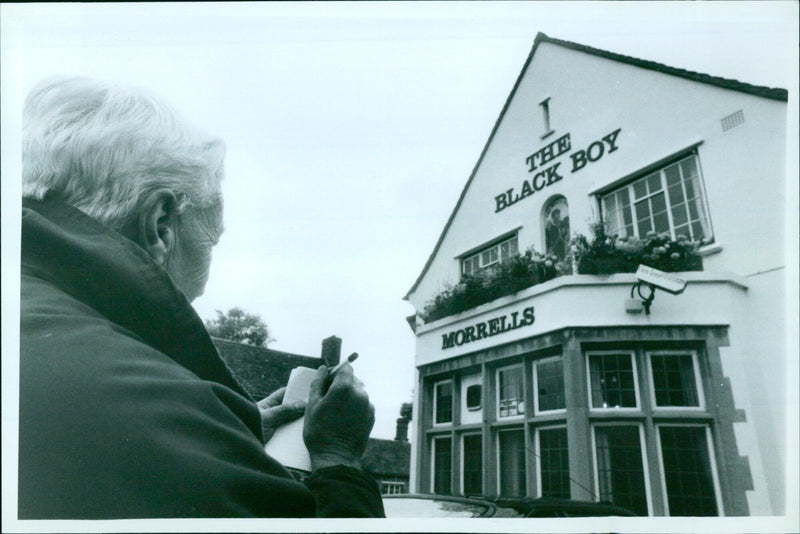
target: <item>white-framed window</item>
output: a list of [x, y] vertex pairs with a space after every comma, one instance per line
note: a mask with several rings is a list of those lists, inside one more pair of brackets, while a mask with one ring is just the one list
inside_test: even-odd
[[482, 374], [461, 375], [460, 382], [460, 424], [474, 424], [483, 422], [483, 378]]
[[513, 417], [520, 417], [524, 416], [525, 410], [524, 393], [523, 372], [523, 366], [520, 364], [515, 365], [498, 369], [496, 374], [497, 406], [498, 411], [497, 415], [498, 419]]
[[381, 481], [381, 493], [385, 495], [402, 494], [407, 492], [405, 488], [405, 483], [397, 481]]
[[650, 368], [650, 377], [653, 405], [658, 408], [701, 409], [705, 407], [704, 397], [696, 351], [650, 351], [646, 353]]
[[673, 240], [682, 235], [693, 240], [709, 239], [713, 237], [697, 156], [692, 154], [602, 196], [601, 200], [605, 219], [608, 224], [609, 234], [617, 234], [621, 237], [628, 236], [646, 237], [649, 232], [668, 233]]
[[479, 495], [483, 492], [482, 482], [483, 484], [482, 434], [479, 432], [475, 433], [466, 433], [462, 435], [462, 494], [467, 495]]
[[527, 483], [525, 433], [523, 428], [501, 430], [497, 431], [497, 461], [498, 487], [501, 496], [525, 496], [527, 492]]
[[662, 488], [667, 515], [672, 516], [721, 516], [723, 509], [720, 494], [720, 489], [710, 431], [708, 425], [692, 424], [669, 424], [656, 424], [659, 455], [663, 479]]
[[587, 353], [587, 363], [590, 406], [592, 410], [611, 410], [639, 409], [639, 389], [636, 364], [633, 352], [622, 350], [620, 351], [593, 351]]
[[518, 254], [518, 239], [516, 234], [510, 237], [461, 259], [461, 267], [462, 275], [469, 276]]
[[652, 508], [647, 462], [644, 446], [643, 427], [637, 423], [623, 423], [592, 424], [592, 442], [594, 462], [595, 494], [599, 500], [609, 502], [627, 509], [641, 516], [647, 516]]
[[534, 405], [535, 413], [554, 413], [566, 410], [566, 402], [564, 381], [563, 360], [560, 356], [556, 357], [534, 361], [533, 371], [534, 389]]
[[537, 480], [539, 491], [538, 496], [570, 499], [571, 493], [567, 432], [567, 428], [563, 425], [536, 428], [536, 456], [538, 464], [537, 475]]
[[432, 442], [431, 453], [432, 457], [431, 482], [431, 489], [434, 494], [452, 494], [452, 438], [449, 436], [442, 437], [433, 437]]
[[453, 419], [453, 380], [444, 380], [434, 384], [434, 401], [433, 405], [434, 425], [447, 424], [452, 423]]

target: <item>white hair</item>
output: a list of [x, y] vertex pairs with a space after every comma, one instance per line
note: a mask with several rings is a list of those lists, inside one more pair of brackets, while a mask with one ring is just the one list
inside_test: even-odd
[[162, 101], [140, 90], [101, 82], [86, 78], [52, 78], [42, 82], [28, 94], [24, 109], [22, 159], [22, 196], [40, 199], [51, 193], [118, 231], [134, 218], [147, 193], [163, 188], [171, 190], [179, 201], [179, 211], [189, 207], [200, 209], [221, 205], [220, 182], [223, 176], [224, 144], [220, 139], [210, 137], [191, 127]]

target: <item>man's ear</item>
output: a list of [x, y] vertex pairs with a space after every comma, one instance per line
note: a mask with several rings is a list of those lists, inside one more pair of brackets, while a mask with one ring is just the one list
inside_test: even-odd
[[173, 192], [167, 189], [160, 189], [149, 194], [144, 203], [144, 211], [139, 219], [138, 238], [139, 243], [157, 264], [164, 266], [166, 260], [176, 243], [178, 218], [177, 209], [177, 200]]

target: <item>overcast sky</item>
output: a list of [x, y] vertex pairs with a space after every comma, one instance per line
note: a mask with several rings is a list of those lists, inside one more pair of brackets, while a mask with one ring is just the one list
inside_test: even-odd
[[772, 87], [794, 88], [797, 75], [797, 3], [589, 3], [471, 3], [258, 4], [2, 5], [3, 218], [18, 212], [18, 158], [12, 157], [22, 99], [35, 82], [51, 74], [77, 74], [138, 85], [165, 98], [194, 124], [225, 139], [228, 151], [224, 186], [226, 232], [216, 250], [206, 293], [193, 304], [203, 319], [236, 305], [263, 317], [276, 340], [271, 348], [308, 355], [319, 355], [321, 339], [335, 334], [343, 339], [343, 355], [358, 350], [357, 374], [364, 380], [378, 413], [374, 437], [392, 438], [400, 404], [413, 398], [414, 337], [404, 318], [415, 311], [402, 299], [423, 267], [487, 139], [538, 33], [687, 69]]

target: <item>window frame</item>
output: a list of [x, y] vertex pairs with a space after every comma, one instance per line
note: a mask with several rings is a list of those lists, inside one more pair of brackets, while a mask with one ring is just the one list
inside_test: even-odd
[[[381, 495], [391, 495], [404, 494], [408, 492], [405, 489], [405, 483], [398, 481], [389, 481], [381, 480]], [[400, 491], [393, 491], [398, 489]]]
[[[462, 279], [466, 276], [470, 276], [499, 264], [504, 260], [501, 249], [502, 245], [515, 241], [514, 252], [509, 251], [506, 258], [519, 254], [519, 242], [518, 229], [509, 234], [502, 236], [486, 245], [465, 254], [459, 257], [459, 266], [460, 276]], [[492, 261], [490, 257], [489, 262], [484, 264], [482, 255], [495, 249], [497, 252], [497, 259]], [[466, 273], [465, 264], [477, 258], [477, 268], [470, 271], [470, 273]]]
[[[495, 369], [495, 416], [497, 421], [511, 421], [525, 418], [527, 414], [527, 403], [525, 397], [526, 392], [525, 383], [525, 374], [524, 365], [522, 362], [508, 365]], [[500, 414], [501, 389], [500, 384], [500, 373], [515, 368], [520, 369], [521, 392], [520, 393], [523, 406], [523, 411], [514, 415], [502, 416]]]
[[[566, 413], [566, 403], [568, 395], [567, 395], [564, 372], [564, 360], [562, 355], [556, 355], [558, 356], [547, 357], [532, 361], [532, 366], [533, 393], [534, 415], [553, 415]], [[564, 408], [560, 408], [549, 410], [540, 410], [539, 405], [538, 380], [538, 365], [540, 364], [553, 362], [554, 361], [561, 361], [562, 365], [562, 382], [564, 397]]]
[[[444, 434], [431, 437], [431, 442], [430, 452], [431, 456], [430, 483], [430, 493], [436, 495], [453, 495], [453, 486], [452, 482], [453, 474], [453, 452], [452, 448], [453, 440], [451, 434]], [[440, 440], [450, 440], [450, 449], [449, 453], [450, 457], [450, 478], [449, 483], [450, 489], [449, 493], [437, 493], [435, 488], [436, 478], [436, 455], [437, 449], [436, 442]]]
[[[700, 371], [699, 360], [697, 351], [693, 349], [679, 350], [669, 349], [671, 350], [644, 350], [649, 384], [651, 405], [653, 411], [671, 410], [680, 411], [706, 411], [705, 396]], [[687, 355], [691, 356], [694, 379], [698, 401], [698, 406], [661, 406], [657, 404], [652, 357], [654, 355], [672, 355], [676, 356]]]
[[[536, 468], [536, 493], [537, 497], [543, 497], [542, 472], [542, 461], [540, 437], [540, 431], [563, 429], [567, 434], [567, 443], [569, 443], [569, 436], [566, 421], [555, 424], [550, 424], [536, 427], [534, 432], [535, 436], [534, 438], [535, 442], [534, 444]], [[567, 498], [571, 498], [572, 479], [570, 469], [569, 453], [567, 453], [568, 462], [567, 467], [568, 467], [567, 471], [570, 481], [569, 485], [570, 497]]]
[[[435, 427], [441, 427], [454, 424], [454, 402], [455, 394], [454, 389], [455, 387], [453, 378], [449, 378], [433, 382], [433, 398], [432, 425]], [[449, 383], [451, 387], [451, 403], [449, 421], [443, 422], [437, 422], [438, 398], [438, 388]]]
[[[528, 458], [527, 438], [524, 426], [499, 427], [495, 433], [495, 453], [496, 481], [496, 491], [498, 496], [503, 496], [502, 489], [502, 470], [501, 455], [500, 436], [502, 433], [517, 432], [522, 432], [522, 441], [524, 469], [525, 474], [524, 478], [525, 488], [523, 493], [515, 496], [518, 497], [527, 497], [530, 491], [528, 480], [529, 473]], [[515, 495], [504, 495], [513, 498]]]
[[[641, 391], [639, 383], [639, 376], [636, 351], [629, 349], [621, 349], [619, 350], [593, 350], [585, 351], [586, 382], [588, 398], [588, 404], [590, 412], [614, 413], [627, 412], [642, 412]], [[634, 382], [634, 390], [636, 406], [632, 407], [610, 407], [606, 408], [593, 406], [592, 397], [592, 382], [590, 361], [592, 356], [613, 355], [618, 354], [627, 354], [630, 358], [632, 365], [632, 371]]]
[[[698, 190], [702, 197], [702, 207], [704, 211], [706, 224], [708, 228], [708, 235], [700, 237], [693, 237], [691, 214], [687, 212], [688, 238], [697, 241], [704, 239], [709, 243], [713, 243], [715, 239], [706, 189], [699, 156], [696, 150], [677, 156], [663, 163], [619, 184], [613, 188], [596, 193], [603, 220], [609, 225], [609, 231], [613, 233], [610, 222], [611, 215], [606, 208], [606, 198], [616, 194], [626, 188], [628, 192], [629, 206], [632, 223], [633, 236], [643, 239], [647, 237], [639, 234], [638, 222], [634, 205], [638, 201], [651, 198], [655, 195], [648, 193], [637, 201], [633, 185], [657, 173], [661, 183], [661, 190], [664, 194], [670, 239], [677, 240], [677, 235], [672, 211], [673, 207], [670, 202], [669, 187], [664, 170], [669, 167], [680, 164], [686, 160], [693, 159], [697, 173]], [[686, 198], [685, 181], [681, 172], [681, 188], [683, 196], [683, 202], [687, 204], [685, 209], [689, 210]], [[624, 218], [621, 222], [617, 216], [616, 234], [625, 229]], [[648, 205], [650, 209], [649, 218], [653, 221], [652, 205], [648, 200]], [[615, 213], [620, 213], [618, 206]], [[615, 203], [619, 201], [615, 198]]]
[[669, 422], [662, 422], [654, 424], [657, 452], [657, 456], [659, 464], [660, 482], [662, 493], [664, 511], [665, 517], [685, 517], [683, 516], [671, 516], [669, 509], [669, 497], [667, 491], [666, 476], [664, 464], [660, 427], [700, 427], [705, 429], [705, 436], [706, 446], [708, 450], [715, 499], [718, 515], [710, 517], [725, 517], [725, 512], [722, 499], [721, 487], [717, 467], [717, 463], [713, 443], [713, 437], [711, 431], [710, 424], [671, 421]]
[[469, 495], [483, 495], [484, 477], [485, 467], [483, 464], [483, 433], [480, 431], [469, 431], [461, 434], [460, 440], [461, 444], [461, 452], [460, 491], [461, 495], [467, 496], [465, 489], [465, 459], [466, 461], [465, 439], [470, 436], [479, 436], [481, 440], [481, 449], [480, 453], [481, 457], [481, 468], [480, 472], [481, 476], [481, 490], [476, 494], [470, 493]]
[[599, 463], [597, 459], [597, 451], [596, 428], [601, 427], [610, 427], [633, 426], [638, 427], [640, 456], [642, 460], [642, 465], [645, 493], [645, 499], [647, 507], [647, 517], [652, 517], [653, 512], [652, 491], [651, 483], [649, 473], [649, 467], [646, 438], [644, 431], [644, 425], [637, 421], [605, 421], [601, 422], [592, 422], [589, 426], [590, 431], [592, 452], [591, 459], [594, 481], [594, 494], [597, 502], [601, 502], [599, 483]]

